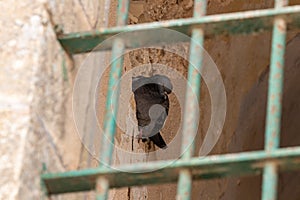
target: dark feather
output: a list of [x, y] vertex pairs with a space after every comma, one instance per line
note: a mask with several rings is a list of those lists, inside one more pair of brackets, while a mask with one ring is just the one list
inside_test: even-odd
[[169, 100], [168, 95], [172, 90], [172, 85], [170, 81], [166, 76], [156, 75], [152, 77], [144, 77], [140, 76], [138, 77], [133, 77], [132, 82], [132, 87], [136, 104], [136, 116], [137, 118], [139, 131], [143, 132], [142, 133], [142, 138], [149, 138], [156, 145], [161, 148], [166, 148], [167, 146], [165, 142], [160, 134], [160, 130], [162, 129], [167, 116], [169, 111]]

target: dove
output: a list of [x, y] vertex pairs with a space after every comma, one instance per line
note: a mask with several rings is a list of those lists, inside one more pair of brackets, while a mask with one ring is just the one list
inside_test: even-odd
[[167, 145], [160, 133], [160, 131], [163, 127], [169, 112], [169, 100], [168, 96], [172, 91], [173, 87], [169, 78], [165, 76], [161, 75], [155, 75], [151, 77], [146, 77], [142, 76], [132, 77], [132, 92], [134, 93], [134, 97], [136, 105], [136, 116], [138, 124], [139, 136], [138, 134], [139, 139], [142, 138], [142, 141], [146, 141], [148, 139], [160, 148], [164, 149], [167, 148]]

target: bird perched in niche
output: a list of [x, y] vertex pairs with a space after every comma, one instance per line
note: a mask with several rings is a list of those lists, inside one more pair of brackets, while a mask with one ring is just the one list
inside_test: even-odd
[[168, 147], [160, 133], [160, 131], [163, 127], [169, 111], [169, 100], [168, 96], [172, 91], [173, 87], [169, 78], [165, 76], [161, 75], [155, 75], [151, 77], [138, 76], [132, 78], [132, 90], [134, 94], [134, 98], [136, 103], [136, 116], [138, 123], [138, 127], [139, 133], [138, 137], [144, 142], [148, 139], [160, 148], [164, 149]]

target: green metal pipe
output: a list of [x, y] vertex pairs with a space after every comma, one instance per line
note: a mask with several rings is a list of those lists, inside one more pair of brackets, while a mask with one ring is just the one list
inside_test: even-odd
[[108, 179], [109, 181], [110, 188], [116, 188], [141, 185], [145, 185], [161, 183], [173, 182], [177, 181], [179, 172], [183, 169], [187, 169], [191, 171], [194, 180], [201, 179], [209, 179], [247, 175], [255, 175], [260, 174], [266, 163], [271, 162], [277, 164], [280, 170], [284, 171], [289, 170], [299, 170], [300, 164], [300, 147], [290, 147], [275, 150], [269, 153], [265, 151], [259, 151], [236, 153], [221, 155], [215, 155], [203, 157], [195, 157], [188, 160], [180, 159], [176, 161], [172, 160], [155, 161], [147, 163], [137, 163], [134, 165], [128, 164], [120, 166], [116, 169], [112, 168], [99, 168], [85, 169], [77, 171], [70, 171], [66, 172], [42, 174], [41, 179], [44, 183], [45, 188], [49, 195], [71, 192], [86, 191], [91, 190], [95, 188], [97, 178], [102, 176]]
[[[125, 49], [123, 41], [117, 38], [113, 43], [112, 56], [112, 61], [109, 81], [108, 86], [107, 98], [106, 103], [106, 112], [104, 120], [104, 126], [101, 145], [100, 160], [100, 167], [103, 167], [111, 165], [114, 146], [114, 137], [116, 129], [116, 121], [118, 106], [119, 89], [118, 82], [121, 76], [123, 63], [123, 57], [122, 55]], [[97, 200], [103, 200], [107, 198], [107, 194], [109, 189], [108, 184], [109, 184], [107, 181], [107, 186], [104, 182], [102, 185], [106, 190], [101, 190], [101, 192], [97, 193]], [[116, 97], [118, 98], [113, 98], [113, 96]], [[114, 60], [114, 58], [118, 58]], [[116, 93], [116, 95], [113, 94]]]
[[[193, 156], [195, 147], [194, 142], [194, 135], [196, 134], [198, 125], [197, 120], [198, 119], [195, 107], [199, 106], [197, 100], [193, 99], [193, 94], [200, 99], [200, 87], [201, 79], [199, 72], [202, 66], [202, 47], [204, 35], [203, 30], [197, 28], [192, 31], [192, 38], [190, 50], [190, 62], [188, 74], [188, 82], [185, 100], [185, 106], [183, 128], [183, 132], [182, 145], [181, 152], [183, 153], [181, 159], [188, 159]], [[184, 169], [179, 173], [179, 179], [177, 191], [177, 200], [187, 200], [191, 198], [192, 180], [191, 171]], [[195, 68], [191, 65], [195, 63]]]
[[[198, 104], [198, 100], [200, 99], [200, 90], [201, 76], [199, 72], [202, 66], [202, 46], [203, 42], [204, 34], [202, 29], [194, 29], [192, 32], [192, 36], [190, 50], [190, 61], [188, 73], [188, 84], [186, 88], [185, 105], [183, 127], [183, 134], [181, 150], [182, 154], [181, 159], [187, 159], [191, 158], [194, 154], [195, 147], [194, 142], [194, 136], [197, 134], [198, 122], [197, 112], [195, 108]], [[177, 199], [183, 200], [186, 199], [190, 199], [191, 184], [192, 182], [190, 176], [186, 177], [188, 172], [184, 171], [180, 173], [177, 192], [178, 191]], [[194, 99], [195, 95], [198, 99], [197, 99]]]
[[100, 160], [101, 164], [106, 165], [110, 165], [112, 160], [112, 156], [114, 147], [114, 138], [116, 127], [116, 121], [118, 106], [119, 89], [118, 82], [121, 76], [123, 63], [123, 57], [122, 55], [124, 51], [124, 45], [123, 41], [117, 38], [114, 42], [112, 50], [112, 61], [110, 74], [109, 79], [107, 96], [106, 101], [106, 112], [104, 120], [104, 127], [103, 132], [101, 150], [100, 155]]
[[[265, 142], [265, 151], [270, 152], [274, 151], [279, 147], [280, 143], [281, 112], [282, 110], [282, 94], [283, 90], [284, 70], [284, 57], [286, 37], [286, 24], [285, 20], [281, 17], [277, 17], [274, 19], [274, 23], [272, 39], [272, 46], [271, 59], [268, 92], [267, 114], [266, 119]], [[278, 180], [277, 167], [274, 163], [268, 163], [264, 169], [262, 191], [262, 200], [273, 200], [277, 199], [277, 184]], [[279, 9], [286, 5], [289, 2], [286, 0], [275, 0], [275, 8]]]
[[193, 16], [193, 18], [199, 18], [203, 17], [206, 13], [207, 4], [207, 0], [194, 0]]
[[[111, 165], [114, 146], [114, 139], [116, 128], [116, 120], [118, 108], [119, 94], [119, 85], [118, 83], [120, 79], [122, 74], [123, 62], [123, 55], [125, 48], [124, 42], [121, 38], [116, 38], [113, 42], [112, 48], [111, 63], [111, 69], [109, 77], [108, 90], [106, 99], [106, 103], [104, 123], [100, 156], [101, 167], [105, 167], [107, 165]], [[128, 16], [129, 0], [118, 0], [118, 12], [117, 25], [122, 26], [126, 25]], [[103, 178], [100, 178], [100, 182], [96, 186], [101, 188], [96, 195], [98, 200], [102, 200], [107, 199], [109, 188], [109, 181]], [[112, 95], [115, 93], [117, 95]]]
[[283, 18], [276, 18], [275, 20], [273, 34], [272, 48], [271, 59], [268, 92], [267, 114], [266, 121], [265, 146], [266, 151], [270, 151], [279, 147], [280, 127], [281, 118], [282, 100], [282, 96], [284, 73], [284, 59], [286, 32], [286, 24]]
[[277, 187], [278, 179], [277, 170], [277, 166], [274, 164], [276, 163], [267, 163], [263, 171], [263, 183], [262, 196], [262, 200], [275, 200], [277, 195]]
[[[200, 100], [200, 96], [201, 78], [200, 72], [202, 68], [203, 54], [203, 44], [204, 34], [202, 29], [194, 29], [192, 35], [190, 46], [189, 64], [188, 75], [188, 82], [186, 88], [185, 103], [183, 125], [183, 134], [181, 150], [182, 154], [181, 159], [188, 159], [192, 157], [194, 153], [194, 145], [193, 141], [194, 137], [197, 133], [198, 123], [198, 118], [196, 115], [198, 110], [194, 108], [198, 106], [198, 100]], [[195, 96], [198, 99], [194, 99]]]
[[[213, 37], [220, 34], [250, 34], [254, 32], [260, 32], [270, 30], [272, 30], [273, 22], [274, 17], [278, 16], [285, 17], [289, 22], [289, 28], [300, 28], [300, 5], [295, 6], [291, 6], [280, 9], [268, 9], [222, 14], [204, 16], [200, 18], [192, 18], [180, 19], [157, 22], [124, 26], [105, 28], [99, 28], [101, 29], [87, 32], [64, 34], [58, 36], [58, 39], [66, 51], [72, 54], [88, 52], [92, 50], [105, 40], [120, 33], [134, 31], [147, 32], [160, 28], [168, 28], [191, 36], [192, 27], [205, 27], [205, 35], [208, 37]], [[161, 38], [164, 40], [159, 40], [159, 38], [155, 37], [148, 40], [148, 38], [140, 38], [138, 32], [135, 33], [134, 37], [126, 38], [126, 48], [135, 48], [143, 46], [145, 44], [151, 45], [158, 44], [161, 42], [168, 43], [174, 42], [174, 40], [166, 38]], [[106, 45], [97, 50], [106, 50], [111, 49], [112, 43], [106, 43]], [[180, 42], [188, 42], [186, 41], [177, 41]]]
[[108, 192], [107, 192], [109, 189], [109, 183], [107, 179], [103, 177], [99, 177], [96, 181], [96, 200], [106, 200], [108, 196]]
[[275, 0], [275, 8], [282, 8], [288, 5], [289, 4], [289, 0]]
[[118, 0], [117, 15], [117, 26], [125, 26], [127, 23], [128, 16], [129, 4], [129, 0]]
[[[117, 117], [119, 92], [119, 85], [117, 84], [120, 79], [122, 71], [123, 63], [123, 53], [125, 49], [124, 42], [120, 39], [116, 38], [113, 43], [111, 59], [111, 69], [109, 77], [108, 90], [106, 100], [106, 109], [104, 121], [104, 125], [102, 143], [102, 149], [100, 153], [101, 156], [100, 159], [101, 162], [107, 165], [111, 164], [113, 150], [115, 130], [116, 130], [116, 121], [115, 117]], [[118, 24], [121, 25], [127, 23], [128, 8], [128, 4], [129, 4], [128, 0], [119, 0], [118, 9], [118, 15], [121, 15], [121, 17], [118, 17]], [[112, 95], [115, 93], [117, 95]]]
[[189, 199], [191, 198], [192, 182], [192, 176], [191, 172], [187, 169], [182, 169], [179, 174], [178, 185], [178, 189], [176, 199], [178, 200]]
[[[195, 135], [197, 134], [198, 122], [197, 120], [199, 119], [195, 107], [198, 107], [198, 100], [200, 100], [200, 90], [201, 76], [200, 72], [202, 68], [203, 54], [203, 50], [204, 32], [202, 28], [194, 28], [192, 31], [192, 35], [190, 43], [189, 59], [188, 78], [188, 82], [186, 87], [185, 104], [184, 111], [182, 144], [181, 149], [182, 154], [181, 159], [185, 159], [189, 160], [194, 154], [195, 145], [193, 140]], [[182, 169], [179, 174], [179, 178], [177, 190], [177, 200], [188, 200], [191, 198], [192, 182], [192, 176], [190, 171], [186, 169]], [[194, 18], [200, 18], [205, 15], [207, 2], [206, 0], [194, 0], [194, 9], [193, 14]], [[199, 99], [193, 99], [194, 95]]]

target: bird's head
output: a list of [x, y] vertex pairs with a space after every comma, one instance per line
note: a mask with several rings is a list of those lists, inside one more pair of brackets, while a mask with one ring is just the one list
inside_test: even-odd
[[170, 79], [166, 76], [162, 75], [155, 75], [151, 77], [138, 76], [134, 77], [132, 77], [132, 90], [133, 92], [138, 88], [144, 85], [152, 83], [157, 84], [163, 87], [163, 93], [165, 93], [169, 94], [172, 92], [173, 88], [173, 86]]
[[173, 88], [173, 86], [170, 79], [166, 76], [162, 75], [156, 75], [152, 77], [154, 83], [156, 83], [164, 87], [163, 88], [163, 89], [165, 93], [170, 94], [172, 92]]

